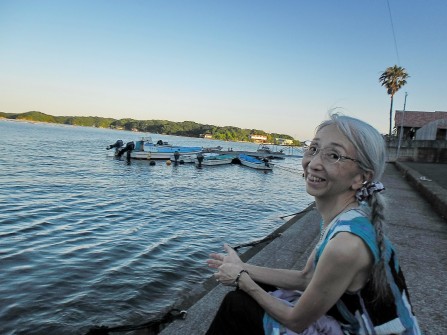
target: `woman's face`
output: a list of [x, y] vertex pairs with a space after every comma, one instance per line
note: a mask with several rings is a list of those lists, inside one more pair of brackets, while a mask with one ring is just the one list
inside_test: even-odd
[[302, 165], [304, 169], [304, 174], [306, 182], [306, 189], [308, 193], [318, 199], [345, 197], [354, 197], [357, 189], [361, 187], [364, 180], [363, 172], [358, 165], [358, 163], [350, 159], [343, 158], [335, 162], [333, 158], [335, 154], [356, 159], [355, 148], [345, 135], [341, 133], [335, 125], [329, 125], [319, 130], [316, 134], [310, 146], [313, 149], [317, 149], [317, 153], [313, 156], [304, 156], [302, 160]]

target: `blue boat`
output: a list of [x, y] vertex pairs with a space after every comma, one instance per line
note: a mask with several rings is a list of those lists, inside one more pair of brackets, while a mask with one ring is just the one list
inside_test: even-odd
[[261, 160], [255, 157], [249, 155], [243, 154], [239, 154], [238, 157], [242, 165], [255, 169], [262, 170], [272, 170], [274, 165], [271, 163], [266, 159]]

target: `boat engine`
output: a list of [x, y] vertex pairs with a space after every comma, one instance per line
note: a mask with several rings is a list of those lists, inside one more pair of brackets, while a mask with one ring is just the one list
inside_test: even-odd
[[121, 140], [117, 140], [114, 144], [110, 145], [105, 149], [109, 150], [113, 148], [119, 149], [120, 148], [123, 146], [123, 141]]
[[174, 154], [175, 164], [177, 164], [179, 160], [180, 155], [178, 151], [175, 151]]
[[202, 163], [204, 159], [204, 157], [202, 153], [200, 151], [197, 155], [198, 165], [198, 167], [202, 167]]
[[135, 147], [135, 143], [133, 142], [128, 142], [125, 147], [120, 149], [116, 152], [116, 156], [119, 157], [120, 157], [125, 153], [127, 152], [127, 158], [130, 159], [130, 155], [133, 149], [134, 151]]

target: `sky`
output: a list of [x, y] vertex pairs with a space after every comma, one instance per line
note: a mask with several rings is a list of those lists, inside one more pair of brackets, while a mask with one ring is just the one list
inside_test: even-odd
[[261, 130], [289, 135], [301, 140], [312, 138], [316, 126], [328, 116], [328, 111], [335, 108], [342, 113], [359, 118], [373, 125], [382, 133], [388, 133], [390, 97], [379, 82], [380, 75], [387, 67], [396, 65], [404, 67], [410, 76], [405, 86], [395, 95], [394, 108], [403, 110], [407, 91], [406, 110], [434, 112], [447, 110], [447, 0], [317, 0], [311, 1], [289, 0], [274, 1], [258, 0], [144, 0], [71, 0], [0, 0], [0, 112], [21, 113], [32, 111], [61, 116], [94, 116], [143, 120], [193, 121], [198, 123]]

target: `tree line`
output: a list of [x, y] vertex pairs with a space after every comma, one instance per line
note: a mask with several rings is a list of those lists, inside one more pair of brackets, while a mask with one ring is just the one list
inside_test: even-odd
[[226, 126], [222, 127], [205, 124], [201, 124], [191, 121], [176, 122], [164, 120], [136, 120], [128, 118], [124, 119], [118, 119], [87, 116], [54, 116], [36, 111], [29, 111], [31, 112], [13, 114], [0, 112], [0, 117], [11, 119], [72, 125], [116, 129], [171, 135], [190, 137], [200, 137], [206, 134], [210, 134], [213, 139], [228, 141], [250, 141], [250, 135], [254, 134], [267, 136], [267, 143], [276, 143], [276, 138], [280, 138], [292, 140], [294, 145], [301, 146], [300, 142], [289, 135], [274, 133], [268, 133], [262, 130], [254, 129], [243, 129], [231, 126]]

